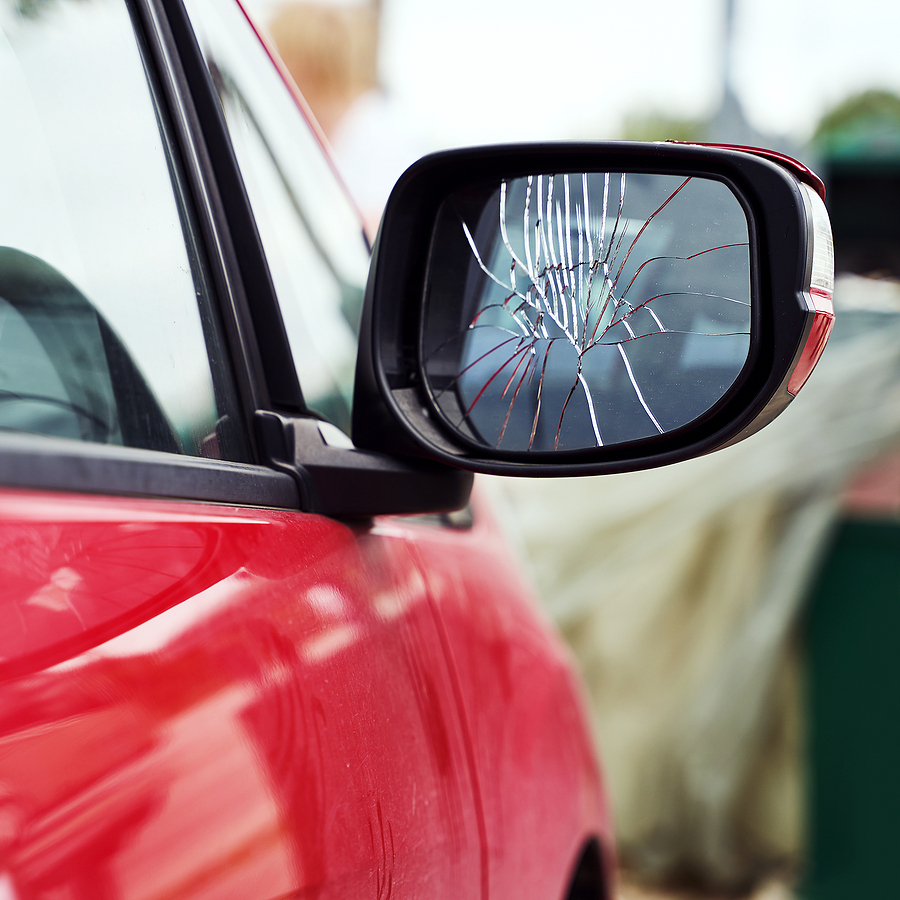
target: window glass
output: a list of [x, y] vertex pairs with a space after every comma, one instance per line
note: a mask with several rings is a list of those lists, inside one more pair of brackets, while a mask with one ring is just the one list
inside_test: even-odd
[[368, 249], [357, 213], [334, 174], [322, 150], [249, 23], [236, 3], [219, 0], [188, 0], [188, 8], [220, 98], [269, 265], [306, 404], [348, 431], [357, 342], [358, 323], [369, 260]]
[[[119, 0], [0, 0], [0, 288], [0, 429], [218, 457], [241, 458], [231, 394], [218, 373], [224, 370], [224, 353], [215, 341], [210, 300], [172, 159], [164, 140], [125, 1]], [[209, 359], [217, 360], [215, 386]]]

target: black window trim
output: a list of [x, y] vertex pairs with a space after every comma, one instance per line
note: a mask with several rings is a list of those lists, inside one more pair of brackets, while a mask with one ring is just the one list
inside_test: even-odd
[[0, 432], [0, 483], [5, 488], [29, 488], [65, 492], [164, 498], [174, 500], [219, 502], [245, 506], [298, 509], [299, 495], [296, 483], [289, 475], [256, 465], [227, 462], [172, 453], [27, 434]]
[[145, 19], [147, 35], [188, 172], [210, 258], [220, 282], [216, 285], [235, 358], [236, 375], [243, 380], [242, 391], [247, 427], [252, 432], [255, 409], [275, 409], [293, 414], [308, 414], [293, 361], [275, 290], [250, 204], [216, 91], [182, 0], [133, 0]]
[[252, 321], [249, 315], [237, 254], [227, 227], [223, 201], [195, 106], [165, 13], [156, 0], [126, 0], [131, 6], [145, 64], [157, 86], [159, 104], [166, 107], [171, 141], [180, 152], [181, 168], [190, 190], [195, 220], [199, 227], [199, 238], [206, 251], [206, 259], [232, 358], [233, 369], [243, 410], [243, 423], [247, 432], [252, 435], [252, 410], [269, 399]]

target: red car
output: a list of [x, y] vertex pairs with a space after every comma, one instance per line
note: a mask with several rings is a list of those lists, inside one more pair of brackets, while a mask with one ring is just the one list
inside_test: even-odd
[[284, 80], [237, 4], [224, 0], [0, 0], [0, 564], [0, 898], [610, 898], [614, 864], [610, 821], [576, 676], [566, 651], [541, 618], [487, 508], [470, 492], [473, 472], [567, 475], [638, 469], [709, 451], [750, 434], [784, 408], [813, 367], [830, 329], [830, 232], [817, 179], [793, 161], [744, 150], [671, 145], [544, 145], [462, 151], [425, 158], [402, 177], [389, 202], [371, 262], [359, 221]]

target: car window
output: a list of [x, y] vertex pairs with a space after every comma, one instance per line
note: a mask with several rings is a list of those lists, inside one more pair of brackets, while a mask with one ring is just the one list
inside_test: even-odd
[[270, 269], [306, 405], [348, 431], [360, 312], [369, 259], [360, 219], [333, 172], [317, 140], [302, 117], [293, 98], [237, 4], [220, 0], [189, 0], [186, 4], [219, 96]]
[[57, 0], [51, 2], [0, 0], [0, 172], [0, 431], [13, 431], [228, 459], [244, 459], [223, 350], [218, 341], [209, 291], [179, 179], [177, 163], [160, 128], [161, 114], [154, 101], [125, 0]]

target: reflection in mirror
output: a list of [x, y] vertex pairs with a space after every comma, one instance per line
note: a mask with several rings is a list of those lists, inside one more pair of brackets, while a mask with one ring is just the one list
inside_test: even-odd
[[422, 340], [423, 367], [428, 389], [447, 422], [473, 442], [512, 451], [580, 450], [622, 443], [669, 433], [708, 412], [736, 381], [749, 355], [751, 317], [751, 291], [748, 223], [741, 204], [725, 184], [708, 178], [603, 172], [522, 177], [454, 193], [442, 206], [430, 259]]

